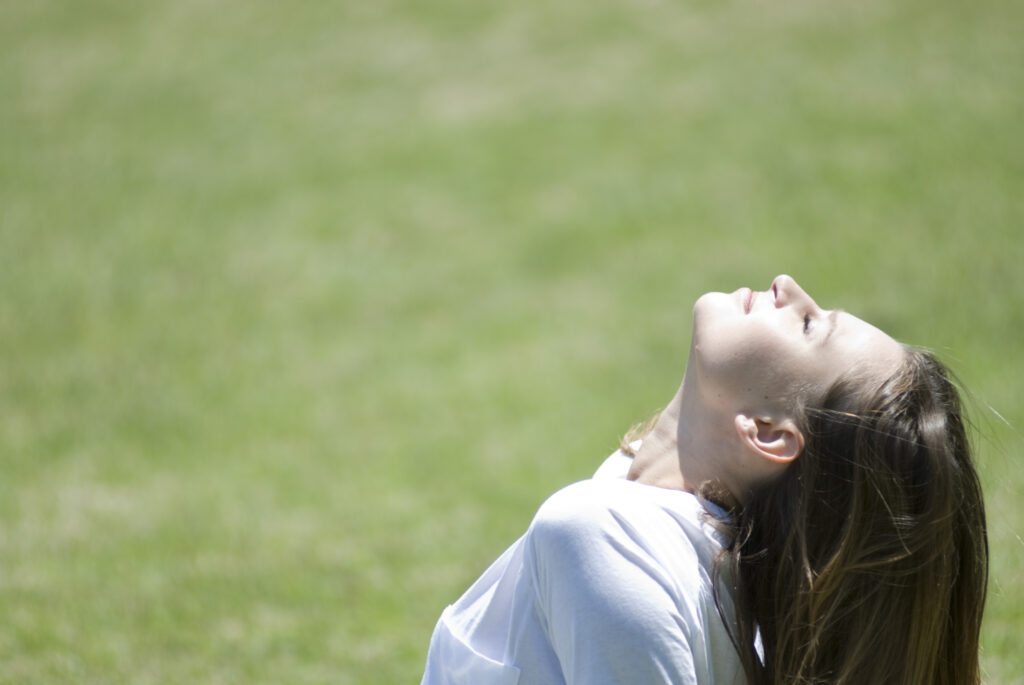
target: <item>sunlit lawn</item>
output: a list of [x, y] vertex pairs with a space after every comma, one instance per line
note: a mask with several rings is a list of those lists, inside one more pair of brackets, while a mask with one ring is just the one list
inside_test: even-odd
[[589, 475], [627, 427], [668, 400], [682, 373], [694, 297], [706, 290], [766, 285], [777, 272], [792, 272], [824, 304], [852, 310], [904, 340], [936, 348], [971, 389], [990, 516], [993, 569], [983, 654], [988, 683], [1024, 683], [1024, 541], [1021, 378], [1024, 371], [1024, 40], [1024, 6], [1001, 2], [612, 2], [518, 3], [0, 2], [0, 682], [417, 683], [435, 618], [525, 526], [539, 503], [562, 484]]

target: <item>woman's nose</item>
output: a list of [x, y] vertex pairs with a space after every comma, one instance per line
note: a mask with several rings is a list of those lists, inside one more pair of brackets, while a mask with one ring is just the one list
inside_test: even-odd
[[778, 276], [774, 279], [771, 287], [774, 294], [776, 307], [781, 307], [789, 305], [801, 305], [817, 307], [814, 301], [799, 285], [791, 276], [783, 274]]

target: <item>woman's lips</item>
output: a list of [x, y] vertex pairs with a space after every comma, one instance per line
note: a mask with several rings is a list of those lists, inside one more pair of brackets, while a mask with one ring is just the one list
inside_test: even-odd
[[744, 313], [749, 314], [751, 310], [757, 293], [748, 288], [741, 288], [741, 296], [743, 304]]

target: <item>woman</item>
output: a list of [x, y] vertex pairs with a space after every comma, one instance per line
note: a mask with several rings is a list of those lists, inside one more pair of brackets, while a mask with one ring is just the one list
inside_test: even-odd
[[780, 275], [766, 292], [708, 293], [696, 302], [689, 360], [678, 392], [649, 428], [609, 458], [592, 479], [566, 487], [544, 503], [529, 528], [439, 620], [432, 639], [423, 683], [498, 684], [725, 683], [878, 683], [963, 685], [978, 683], [978, 639], [986, 590], [988, 557], [983, 504], [956, 392], [943, 367], [930, 354], [903, 346], [878, 329], [841, 310], [823, 311], [790, 277]]

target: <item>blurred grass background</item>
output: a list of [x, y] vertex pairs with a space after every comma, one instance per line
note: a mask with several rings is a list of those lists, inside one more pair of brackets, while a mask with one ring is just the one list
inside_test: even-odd
[[683, 371], [693, 299], [706, 290], [765, 287], [776, 273], [790, 272], [826, 306], [844, 306], [904, 340], [936, 348], [971, 389], [991, 525], [993, 566], [982, 654], [988, 683], [1024, 683], [1024, 514], [1021, 510], [1024, 336], [1024, 4], [992, 0], [738, 1], [318, 2], [0, 0], [0, 682], [417, 683], [436, 617], [524, 527], [549, 492], [591, 473], [626, 428], [668, 401]]

